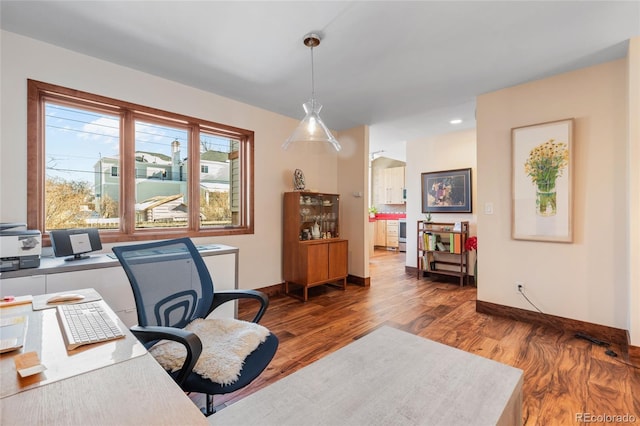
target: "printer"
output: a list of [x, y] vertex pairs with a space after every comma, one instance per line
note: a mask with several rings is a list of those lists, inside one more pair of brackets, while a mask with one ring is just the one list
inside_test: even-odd
[[28, 230], [26, 224], [20, 223], [0, 223], [0, 272], [9, 271], [27, 268], [34, 268], [39, 267], [42, 248], [41, 232], [38, 230]]

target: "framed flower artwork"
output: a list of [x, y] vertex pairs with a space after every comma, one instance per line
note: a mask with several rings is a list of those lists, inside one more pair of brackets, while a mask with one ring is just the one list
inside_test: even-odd
[[563, 120], [543, 123], [515, 128], [511, 129], [512, 149], [512, 238], [518, 240], [527, 240], [557, 242], [573, 242], [572, 223], [572, 161], [573, 147], [572, 140], [574, 119]]

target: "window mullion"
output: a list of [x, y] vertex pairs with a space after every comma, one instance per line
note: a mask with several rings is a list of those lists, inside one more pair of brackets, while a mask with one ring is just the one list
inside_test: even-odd
[[189, 228], [194, 231], [199, 231], [200, 227], [200, 142], [200, 135], [199, 126], [195, 125], [191, 125], [189, 131], [189, 156], [188, 163], [189, 176], [188, 178], [190, 183], [189, 186]]
[[250, 234], [254, 232], [254, 207], [253, 203], [254, 199], [254, 162], [254, 132], [248, 132], [243, 138], [240, 148], [242, 169], [241, 168], [242, 176], [240, 180], [242, 187], [242, 194], [243, 198], [241, 204], [242, 212], [242, 216], [246, 221], [245, 226], [250, 230]]
[[45, 148], [43, 143], [39, 143], [44, 139], [44, 125], [45, 109], [42, 91], [33, 82], [29, 81], [28, 86], [28, 96], [30, 100], [28, 104], [28, 118], [27, 137], [28, 141], [27, 182], [27, 222], [30, 229], [38, 229], [45, 233], [45, 158], [44, 154]]
[[122, 172], [120, 178], [120, 185], [123, 202], [120, 203], [120, 213], [122, 221], [121, 230], [126, 234], [132, 235], [135, 230], [135, 195], [136, 173], [135, 169], [136, 165], [135, 160], [135, 125], [134, 116], [131, 111], [125, 111], [122, 117], [120, 148], [121, 155], [120, 164]]

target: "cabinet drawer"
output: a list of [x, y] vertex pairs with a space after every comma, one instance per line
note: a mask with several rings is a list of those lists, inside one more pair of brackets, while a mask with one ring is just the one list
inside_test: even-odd
[[46, 279], [45, 275], [34, 275], [32, 276], [0, 279], [0, 297], [9, 296], [14, 296], [35, 295], [44, 294], [46, 291], [45, 287]]
[[135, 304], [130, 284], [123, 268], [115, 268], [102, 268], [47, 275], [46, 282], [46, 292], [51, 293], [71, 291], [86, 288], [94, 288], [103, 298], [108, 305], [116, 312], [135, 309]]
[[399, 233], [399, 222], [396, 220], [387, 221], [387, 246], [397, 247], [397, 241]]

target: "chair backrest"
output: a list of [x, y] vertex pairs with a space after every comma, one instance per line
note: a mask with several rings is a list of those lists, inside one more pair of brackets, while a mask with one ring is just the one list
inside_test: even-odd
[[128, 277], [133, 291], [137, 310], [138, 322], [139, 326], [151, 326], [156, 325], [182, 328], [194, 319], [206, 317], [212, 302], [214, 287], [207, 267], [193, 242], [188, 238], [177, 239], [132, 245], [114, 247], [113, 251], [118, 258]]

